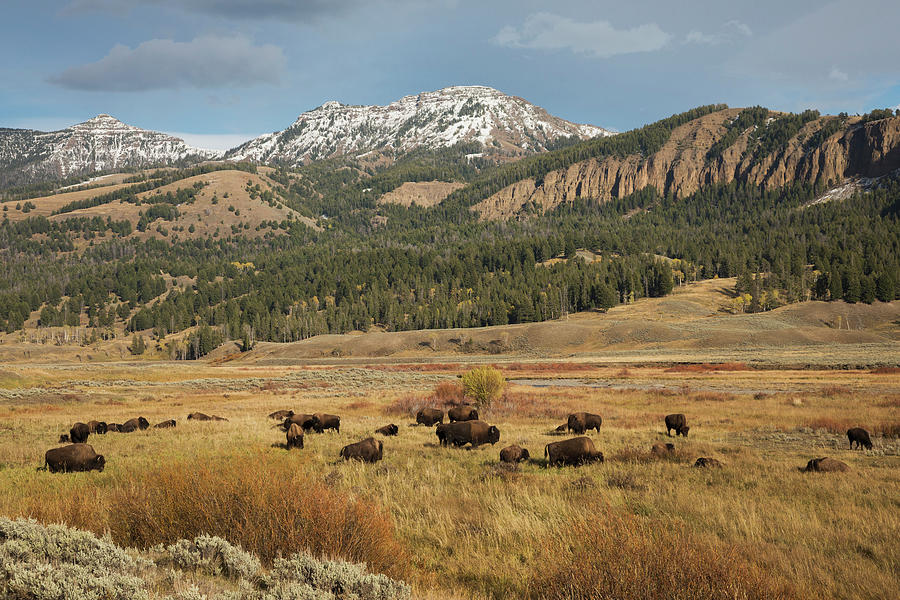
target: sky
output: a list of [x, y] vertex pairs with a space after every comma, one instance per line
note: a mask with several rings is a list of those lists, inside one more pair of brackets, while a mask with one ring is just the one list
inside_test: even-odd
[[735, 106], [761, 105], [776, 110], [862, 113], [877, 108], [900, 107], [900, 3], [895, 0], [741, 0], [615, 0], [267, 0], [0, 0], [0, 50], [6, 58], [0, 62], [0, 127], [57, 130], [105, 112], [137, 127], [173, 133], [198, 146], [225, 149], [260, 134], [285, 129], [302, 113], [333, 99], [346, 104], [387, 104], [403, 96], [458, 85], [486, 85], [530, 101], [565, 119], [625, 131], [699, 105], [722, 102]]

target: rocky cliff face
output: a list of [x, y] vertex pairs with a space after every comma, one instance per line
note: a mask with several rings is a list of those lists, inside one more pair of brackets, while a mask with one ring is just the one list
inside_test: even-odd
[[19, 183], [58, 178], [124, 168], [137, 168], [197, 161], [219, 157], [222, 153], [190, 147], [181, 139], [157, 132], [145, 130], [128, 125], [108, 115], [100, 115], [94, 118], [66, 129], [54, 132], [14, 129], [0, 129], [0, 182]]
[[714, 143], [725, 135], [729, 124], [742, 110], [730, 109], [708, 115], [677, 128], [662, 149], [647, 158], [636, 156], [589, 159], [547, 174], [540, 184], [529, 178], [510, 185], [473, 207], [486, 218], [505, 218], [513, 216], [528, 202], [546, 210], [578, 198], [591, 198], [601, 201], [623, 197], [649, 186], [678, 197], [690, 195], [704, 185], [729, 183], [736, 180], [773, 189], [795, 182], [822, 183], [831, 186], [854, 177], [879, 177], [900, 168], [900, 116], [864, 123], [858, 118], [849, 118], [840, 129], [813, 148], [806, 142], [833, 117], [822, 117], [805, 124], [784, 146], [768, 155], [753, 156], [754, 128], [743, 131], [734, 143], [715, 158], [707, 158]]
[[544, 150], [559, 138], [573, 136], [583, 139], [600, 135], [613, 135], [610, 131], [590, 125], [575, 124], [548, 114], [545, 110], [517, 97], [509, 96], [491, 88], [480, 86], [459, 86], [405, 97], [386, 106], [350, 106], [331, 101], [303, 114], [288, 129], [256, 138], [228, 152], [225, 158], [263, 163], [277, 163], [294, 165], [339, 155], [378, 152], [401, 154], [418, 148], [439, 149], [467, 141], [479, 141], [487, 154], [504, 154], [511, 157]]

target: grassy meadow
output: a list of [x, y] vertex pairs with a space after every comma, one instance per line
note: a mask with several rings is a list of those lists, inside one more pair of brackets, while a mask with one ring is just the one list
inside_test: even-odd
[[[416, 598], [895, 598], [900, 578], [900, 374], [894, 369], [871, 371], [751, 370], [741, 366], [641, 367], [522, 363], [499, 365], [509, 379], [540, 379], [543, 387], [515, 384], [481, 418], [501, 428], [501, 443], [476, 449], [439, 448], [433, 428], [411, 426], [416, 408], [450, 402], [465, 364], [379, 366], [346, 368], [246, 367], [172, 364], [142, 365], [12, 366], [0, 368], [0, 516], [25, 516], [109, 534], [118, 545], [143, 548], [205, 533], [220, 536], [259, 556], [264, 565], [305, 548], [318, 557], [366, 562], [370, 569], [410, 583]], [[75, 421], [121, 422], [141, 414], [154, 424], [174, 417], [178, 428], [91, 437], [88, 442], [108, 460], [103, 473], [53, 474], [38, 470], [44, 454]], [[577, 409], [603, 415], [602, 431], [589, 433], [606, 461], [582, 467], [544, 468], [543, 446], [566, 437], [551, 431]], [[284, 435], [266, 415], [288, 407], [298, 412], [328, 412], [342, 416], [341, 433], [306, 434], [304, 450], [284, 450]], [[339, 449], [391, 421], [401, 428], [398, 437], [384, 438], [384, 460], [373, 465], [338, 461]], [[852, 467], [848, 473], [806, 474], [797, 469], [820, 455], [836, 458]], [[667, 439], [662, 417], [671, 412], [684, 412], [692, 429], [688, 438]], [[515, 468], [498, 464], [499, 449], [514, 442], [528, 449], [533, 459]], [[849, 451], [845, 430], [860, 425], [874, 434], [872, 451]], [[675, 442], [674, 456], [653, 459], [648, 451], [655, 441]], [[691, 468], [697, 456], [717, 457], [725, 466], [717, 471]], [[226, 417], [228, 422], [190, 422], [185, 417], [194, 410]]]

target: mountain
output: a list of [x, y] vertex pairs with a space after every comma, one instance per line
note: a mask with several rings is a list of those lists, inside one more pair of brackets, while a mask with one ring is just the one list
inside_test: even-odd
[[43, 132], [27, 129], [0, 129], [0, 187], [45, 180], [54, 180], [110, 170], [191, 163], [219, 157], [222, 153], [190, 147], [183, 140], [160, 132], [150, 131], [128, 125], [106, 114], [102, 114], [87, 121], [59, 131]]
[[651, 186], [664, 195], [682, 199], [710, 185], [735, 183], [773, 190], [803, 183], [825, 190], [850, 183], [883, 177], [900, 170], [900, 117], [881, 110], [865, 116], [821, 116], [815, 110], [797, 114], [781, 113], [758, 107], [738, 110], [715, 105], [683, 119], [678, 116], [608, 139], [593, 140], [509, 164], [487, 172], [450, 196], [489, 218], [509, 218], [526, 209], [542, 212], [578, 199], [591, 199], [600, 202], [622, 198]]
[[526, 101], [484, 86], [458, 86], [404, 97], [386, 106], [351, 106], [332, 101], [303, 114], [287, 129], [257, 138], [227, 152], [226, 159], [249, 160], [259, 163], [298, 165], [315, 160], [346, 154], [388, 153], [401, 154], [420, 148], [431, 149], [447, 148], [461, 142], [479, 141], [487, 154], [512, 158], [547, 150], [562, 138], [588, 138], [614, 135], [611, 131], [596, 126], [575, 124], [548, 114], [545, 110]]

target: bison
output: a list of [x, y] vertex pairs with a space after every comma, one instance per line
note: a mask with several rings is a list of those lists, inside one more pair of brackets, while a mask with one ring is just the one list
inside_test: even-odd
[[87, 423], [91, 434], [96, 434], [100, 434], [98, 435], [106, 434], [108, 430], [108, 426], [106, 422], [92, 420]]
[[291, 410], [278, 410], [268, 415], [268, 418], [272, 419], [283, 420], [286, 418], [294, 416], [294, 412]]
[[500, 430], [495, 426], [489, 425], [482, 421], [464, 421], [447, 424], [439, 424], [435, 431], [441, 445], [445, 446], [452, 445], [460, 447], [470, 443], [474, 447], [488, 443], [492, 445], [500, 440]]
[[429, 427], [439, 423], [443, 423], [444, 417], [444, 413], [442, 410], [434, 408], [423, 408], [418, 411], [416, 417], [416, 424], [423, 424]]
[[115, 423], [108, 423], [107, 426], [107, 431], [110, 432], [120, 432], [121, 430], [121, 424]]
[[146, 430], [150, 426], [149, 421], [145, 418], [143, 416], [131, 419], [122, 424], [122, 427], [127, 428], [133, 431], [136, 429], [142, 430]]
[[396, 424], [390, 424], [379, 428], [374, 432], [385, 436], [394, 436], [398, 435], [399, 429]]
[[159, 423], [154, 426], [154, 428], [162, 429], [167, 428], [172, 428], [176, 427], [177, 423], [174, 419], [170, 419]]
[[847, 431], [847, 436], [850, 443], [850, 448], [853, 449], [853, 444], [856, 443], [857, 449], [861, 449], [864, 445], [867, 449], [871, 450], [873, 446], [869, 434], [865, 429], [857, 427], [858, 428], [852, 428]]
[[686, 423], [686, 419], [685, 414], [670, 414], [665, 417], [665, 422], [667, 430], [667, 435], [671, 437], [671, 431], [674, 430], [677, 435], [688, 436], [688, 432], [690, 428]]
[[96, 454], [92, 446], [82, 443], [77, 443], [66, 446], [49, 450], [45, 453], [45, 466], [51, 472], [72, 472], [96, 470], [102, 472], [105, 466], [105, 460], [104, 456]]
[[298, 448], [302, 449], [304, 446], [304, 435], [302, 427], [296, 423], [292, 423], [286, 434], [286, 445], [288, 449], [294, 448]]
[[61, 434], [59, 438], [58, 443], [62, 444], [63, 443], [67, 443], [65, 444], [71, 443], [70, 435], [68, 434]]
[[529, 451], [515, 444], [504, 448], [500, 452], [500, 461], [506, 463], [516, 463], [528, 460], [530, 457]]
[[287, 417], [282, 425], [283, 430], [285, 431], [289, 430], [292, 424], [298, 424], [305, 432], [318, 427], [318, 418], [312, 414], [295, 414], [290, 417]]
[[586, 430], [594, 429], [599, 432], [602, 422], [601, 416], [595, 414], [583, 412], [568, 414], [567, 425], [568, 430], [576, 433], [580, 435], [584, 434]]
[[696, 461], [693, 466], [697, 468], [722, 468], [722, 463], [716, 459], [707, 457], [699, 457]]
[[661, 458], [665, 458], [671, 456], [675, 450], [675, 446], [671, 443], [667, 443], [657, 442], [652, 445], [650, 453], [654, 457]]
[[219, 416], [213, 415], [207, 415], [203, 413], [197, 412], [188, 414], [187, 420], [206, 421], [228, 421], [227, 419]]
[[591, 439], [583, 436], [547, 444], [545, 448], [545, 458], [547, 458], [548, 466], [569, 465], [579, 465], [595, 461], [604, 462], [603, 453], [596, 449]]
[[821, 458], [815, 458], [809, 461], [806, 467], [800, 469], [804, 472], [844, 472], [849, 470], [849, 466], [838, 460], [827, 457], [823, 457]]
[[567, 431], [568, 425], [567, 423], [564, 423], [555, 428], [555, 432], [559, 433], [563, 433]]
[[340, 457], [346, 460], [353, 459], [371, 463], [381, 460], [383, 456], [383, 443], [371, 437], [364, 440], [343, 447], [340, 452]]
[[448, 415], [450, 423], [457, 422], [472, 421], [479, 420], [479, 415], [477, 410], [474, 406], [468, 405], [464, 405], [460, 406], [454, 407], [448, 411]]
[[332, 429], [340, 433], [340, 416], [322, 413], [317, 413], [313, 415], [316, 418], [317, 422], [313, 429], [318, 433], [322, 433], [326, 429]]
[[69, 436], [72, 443], [85, 443], [89, 436], [90, 430], [87, 424], [79, 422], [76, 422], [70, 430]]

